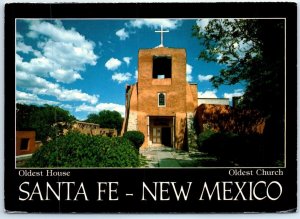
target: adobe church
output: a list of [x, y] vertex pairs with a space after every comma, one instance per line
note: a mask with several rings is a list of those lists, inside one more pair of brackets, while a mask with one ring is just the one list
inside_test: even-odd
[[163, 46], [163, 33], [167, 31], [155, 31], [161, 33], [161, 43], [158, 47], [150, 49], [140, 49], [138, 55], [138, 79], [136, 84], [126, 86], [126, 112], [123, 127], [123, 132], [135, 130], [141, 131], [145, 135], [145, 140], [142, 149], [150, 147], [168, 146], [177, 149], [185, 149], [187, 138], [187, 129], [189, 119], [193, 119], [195, 110], [198, 105], [197, 88], [197, 84], [193, 83], [188, 83], [186, 79], [186, 53], [185, 49], [179, 48], [168, 48]]

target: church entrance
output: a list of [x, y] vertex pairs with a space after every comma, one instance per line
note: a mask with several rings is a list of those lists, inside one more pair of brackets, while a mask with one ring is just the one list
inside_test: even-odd
[[171, 138], [172, 140], [171, 132], [171, 128], [169, 127], [163, 127], [162, 130], [162, 144], [166, 146], [172, 146], [172, 143]]
[[150, 145], [155, 146], [162, 146], [173, 147], [174, 145], [174, 130], [175, 118], [170, 116], [150, 116], [149, 119], [148, 131], [149, 135], [150, 133], [149, 140]]

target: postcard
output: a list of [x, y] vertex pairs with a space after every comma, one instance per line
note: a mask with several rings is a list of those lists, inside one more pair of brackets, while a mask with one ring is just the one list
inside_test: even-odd
[[296, 160], [297, 100], [296, 96], [297, 80], [297, 16], [295, 3], [171, 3], [27, 4], [5, 4], [5, 210], [9, 213], [17, 212], [86, 213], [202, 213], [296, 212], [297, 208], [297, 169]]

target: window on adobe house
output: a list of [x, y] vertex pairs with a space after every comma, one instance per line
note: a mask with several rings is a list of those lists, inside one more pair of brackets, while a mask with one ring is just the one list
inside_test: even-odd
[[21, 139], [20, 150], [28, 150], [29, 144], [29, 138], [23, 138]]
[[158, 79], [171, 78], [172, 72], [172, 60], [170, 56], [154, 56], [153, 59], [153, 78]]
[[166, 94], [164, 93], [158, 93], [158, 107], [165, 107], [166, 105]]

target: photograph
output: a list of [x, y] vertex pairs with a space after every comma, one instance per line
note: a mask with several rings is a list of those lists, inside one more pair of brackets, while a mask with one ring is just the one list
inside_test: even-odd
[[[296, 23], [296, 3], [168, 3], [30, 4], [5, 4], [5, 209], [10, 212], [46, 212], [59, 213], [78, 212], [101, 213], [118, 212], [151, 213], [226, 212], [293, 212], [297, 210], [296, 185], [297, 169], [296, 160], [297, 82]], [[247, 8], [257, 10], [241, 13]]]
[[16, 163], [18, 167], [210, 167], [230, 167], [284, 166], [285, 132], [284, 126], [285, 112], [285, 19], [204, 19], [111, 19], [16, 19]]

